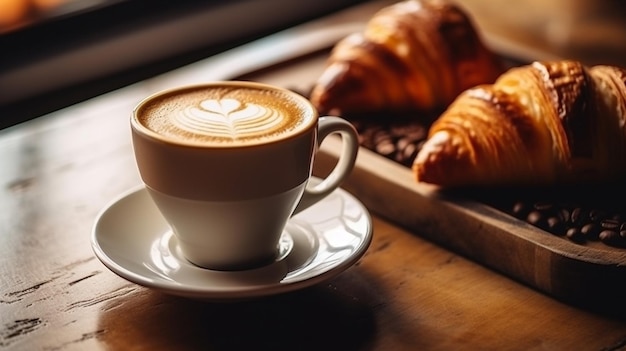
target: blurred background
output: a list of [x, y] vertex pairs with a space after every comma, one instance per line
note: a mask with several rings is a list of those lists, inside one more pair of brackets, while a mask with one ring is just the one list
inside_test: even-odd
[[[0, 0], [0, 129], [198, 60], [292, 26], [327, 15], [366, 0], [100, 0]], [[626, 2], [615, 0], [450, 0], [457, 2], [472, 18], [489, 45], [501, 54], [512, 57], [521, 62], [547, 58], [577, 58], [588, 64], [613, 64], [626, 67]]]
[[470, 13], [481, 30], [497, 46], [502, 43], [502, 50], [508, 50], [526, 60], [537, 55], [552, 56], [558, 58], [571, 58], [581, 60], [588, 64], [611, 64], [626, 67], [626, 1], [613, 0], [455, 0]]
[[184, 65], [295, 25], [324, 16], [363, 1], [359, 0], [318, 0], [304, 1], [282, 0], [16, 0], [0, 0], [0, 129], [103, 93]]

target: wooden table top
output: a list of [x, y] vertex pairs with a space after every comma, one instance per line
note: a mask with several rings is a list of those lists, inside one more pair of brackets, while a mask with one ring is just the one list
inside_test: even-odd
[[[408, 231], [373, 213], [374, 237], [370, 248], [359, 262], [329, 281], [297, 291], [270, 297], [235, 303], [206, 302], [175, 297], [128, 282], [110, 271], [95, 257], [90, 244], [91, 232], [97, 213], [117, 195], [141, 183], [132, 153], [128, 121], [130, 111], [141, 98], [164, 87], [183, 82], [194, 73], [194, 68], [184, 68], [177, 72], [136, 84], [19, 125], [0, 131], [0, 345], [0, 349], [15, 350], [230, 350], [234, 349], [323, 350], [618, 350], [626, 348], [626, 318], [604, 315], [565, 304], [421, 238], [419, 232]], [[258, 79], [284, 85], [283, 77], [269, 75]], [[203, 70], [217, 61], [199, 63], [198, 69]], [[366, 7], [359, 15], [371, 13], [372, 7]], [[302, 82], [290, 75], [289, 82]]]

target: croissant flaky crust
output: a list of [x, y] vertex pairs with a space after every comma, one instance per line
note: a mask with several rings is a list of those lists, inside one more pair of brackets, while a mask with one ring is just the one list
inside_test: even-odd
[[557, 61], [553, 62], [537, 62], [524, 66], [513, 68], [501, 75], [494, 84], [481, 85], [464, 91], [431, 126], [427, 140], [413, 162], [413, 171], [418, 181], [446, 186], [497, 185], [544, 185], [612, 181], [621, 180], [626, 174], [626, 69], [603, 65], [588, 67], [576, 61]]
[[354, 115], [397, 112], [430, 111], [444, 108], [463, 90], [481, 83], [492, 83], [503, 71], [500, 62], [483, 44], [467, 15], [457, 6], [442, 0], [410, 0], [393, 4], [380, 10], [369, 20], [363, 32], [350, 35], [337, 43], [330, 54], [326, 67], [313, 88], [310, 99], [322, 114]]

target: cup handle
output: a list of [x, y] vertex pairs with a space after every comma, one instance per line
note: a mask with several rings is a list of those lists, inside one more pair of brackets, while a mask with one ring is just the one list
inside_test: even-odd
[[325, 138], [331, 134], [340, 134], [342, 138], [342, 151], [338, 161], [334, 168], [327, 177], [318, 184], [313, 187], [310, 182], [305, 189], [301, 199], [293, 213], [294, 215], [316, 203], [338, 188], [351, 172], [355, 164], [359, 146], [358, 134], [354, 126], [344, 119], [332, 116], [324, 116], [319, 118], [318, 125], [318, 132], [316, 153]]

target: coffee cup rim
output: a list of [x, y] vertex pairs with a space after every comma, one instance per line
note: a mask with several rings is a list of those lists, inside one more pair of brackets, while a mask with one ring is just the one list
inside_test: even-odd
[[228, 81], [216, 81], [184, 85], [161, 90], [151, 94], [139, 101], [133, 110], [131, 116], [131, 126], [134, 131], [146, 137], [168, 144], [190, 147], [213, 149], [239, 149], [267, 144], [268, 142], [264, 140], [260, 140], [239, 145], [208, 143], [190, 140], [175, 140], [164, 136], [150, 129], [142, 124], [138, 119], [138, 115], [141, 109], [156, 98], [182, 92], [218, 86], [240, 86], [254, 88], [268, 89], [280, 92], [290, 96], [295, 99], [301, 101], [303, 106], [307, 106], [310, 111], [312, 118], [300, 128], [292, 132], [283, 134], [278, 138], [271, 141], [271, 143], [278, 143], [286, 141], [308, 133], [311, 129], [316, 127], [319, 117], [319, 113], [313, 104], [305, 97], [291, 90], [273, 85], [257, 82], [230, 80]]

